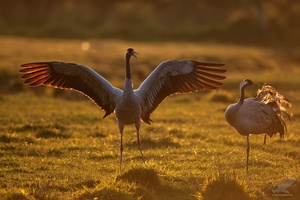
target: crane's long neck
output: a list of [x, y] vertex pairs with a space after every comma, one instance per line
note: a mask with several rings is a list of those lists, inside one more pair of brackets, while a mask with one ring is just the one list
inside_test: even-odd
[[234, 125], [236, 121], [236, 119], [237, 113], [242, 106], [244, 101], [245, 96], [244, 93], [245, 87], [240, 87], [240, 97], [238, 102], [234, 104], [229, 105], [225, 112], [225, 116], [226, 120], [230, 125], [234, 126]]
[[124, 86], [124, 91], [123, 95], [127, 96], [126, 95], [132, 96], [131, 95], [133, 92], [133, 88], [131, 78], [130, 63], [130, 56], [127, 55], [126, 58], [126, 74]]
[[130, 56], [126, 56], [126, 77], [127, 79], [131, 79], [131, 75], [130, 62]]
[[238, 103], [239, 104], [243, 104], [245, 97], [245, 91], [244, 93], [245, 87], [241, 87], [240, 90], [240, 97]]

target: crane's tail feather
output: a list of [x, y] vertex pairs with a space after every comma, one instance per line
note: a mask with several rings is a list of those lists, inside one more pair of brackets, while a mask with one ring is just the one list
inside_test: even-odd
[[282, 128], [279, 128], [278, 132], [279, 132], [281, 137], [283, 137], [286, 132], [287, 134], [287, 127], [286, 122], [287, 120], [291, 121], [291, 115], [287, 110], [287, 108], [293, 107], [292, 106], [291, 102], [282, 95], [277, 92], [274, 87], [270, 86], [271, 85], [264, 84], [261, 89], [258, 89], [257, 94], [256, 100], [263, 102], [263, 103], [271, 105], [274, 110], [276, 113], [277, 117], [279, 120]]

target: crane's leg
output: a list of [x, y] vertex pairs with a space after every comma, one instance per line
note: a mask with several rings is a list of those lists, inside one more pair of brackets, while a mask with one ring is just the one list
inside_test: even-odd
[[250, 150], [249, 135], [247, 135], [247, 141], [246, 156], [246, 170], [248, 171], [249, 156]]
[[142, 157], [143, 162], [145, 163], [145, 159], [142, 151], [140, 140], [140, 133], [139, 135], [140, 127], [140, 121], [136, 123], [135, 124], [135, 125], [137, 133], [137, 137], [138, 147]]
[[263, 143], [265, 146], [266, 142], [266, 133], [264, 136], [264, 143]]
[[120, 123], [117, 125], [119, 125], [120, 135], [120, 156], [119, 160], [120, 158], [119, 163], [120, 161], [119, 165], [120, 169], [120, 173], [122, 173], [122, 160], [123, 146], [123, 138], [124, 124]]

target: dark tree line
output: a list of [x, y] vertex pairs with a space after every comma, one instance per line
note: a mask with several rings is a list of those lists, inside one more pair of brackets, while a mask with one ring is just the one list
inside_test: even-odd
[[300, 31], [299, 20], [300, 22], [300, 2], [296, 0], [283, 1], [277, 0], [270, 1], [258, 0], [151, 0], [144, 1], [140, 0], [46, 0], [2, 0], [0, 3], [0, 34], [6, 34], [49, 37], [110, 37], [147, 39], [176, 39], [180, 38], [187, 39], [210, 39], [215, 38], [221, 40], [242, 40], [240, 41], [259, 39], [271, 33], [274, 39], [286, 36], [290, 38], [296, 38]]

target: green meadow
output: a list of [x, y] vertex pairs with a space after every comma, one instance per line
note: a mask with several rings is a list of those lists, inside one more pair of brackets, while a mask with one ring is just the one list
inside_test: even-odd
[[[0, 199], [15, 200], [120, 199], [170, 200], [247, 199], [275, 199], [271, 192], [274, 185], [289, 177], [294, 177], [298, 180], [289, 191], [294, 195], [288, 199], [300, 199], [300, 137], [299, 133], [300, 129], [300, 88], [298, 50], [275, 49], [271, 48], [199, 42], [133, 42], [121, 40], [81, 39], [66, 40], [62, 39], [41, 39], [1, 36], [0, 42]], [[139, 153], [134, 125], [125, 127], [124, 137], [123, 172], [119, 173], [119, 132], [114, 114], [103, 119], [104, 112], [88, 99], [79, 93], [44, 87], [31, 88], [22, 83], [18, 72], [22, 63], [55, 60], [85, 64], [95, 70], [117, 87], [123, 88], [125, 69], [124, 52], [129, 47], [133, 47], [138, 53], [138, 59], [131, 59], [133, 84], [136, 89], [157, 65], [165, 60], [176, 59], [188, 59], [200, 61], [224, 63], [228, 71], [222, 87], [215, 91], [203, 91], [193, 94], [175, 95], [164, 100], [151, 116], [154, 122], [151, 126], [142, 122], [141, 131], [142, 146], [146, 161], [144, 165]], [[289, 132], [283, 140], [278, 135], [267, 139], [267, 144], [263, 145], [263, 135], [254, 135], [250, 137], [251, 149], [249, 161], [249, 172], [246, 171], [246, 138], [240, 135], [228, 125], [224, 117], [224, 112], [228, 105], [237, 101], [239, 97], [239, 84], [245, 77], [261, 84], [269, 83], [294, 104], [289, 110], [293, 117], [287, 124]], [[256, 96], [256, 87], [246, 89], [247, 97]]]

